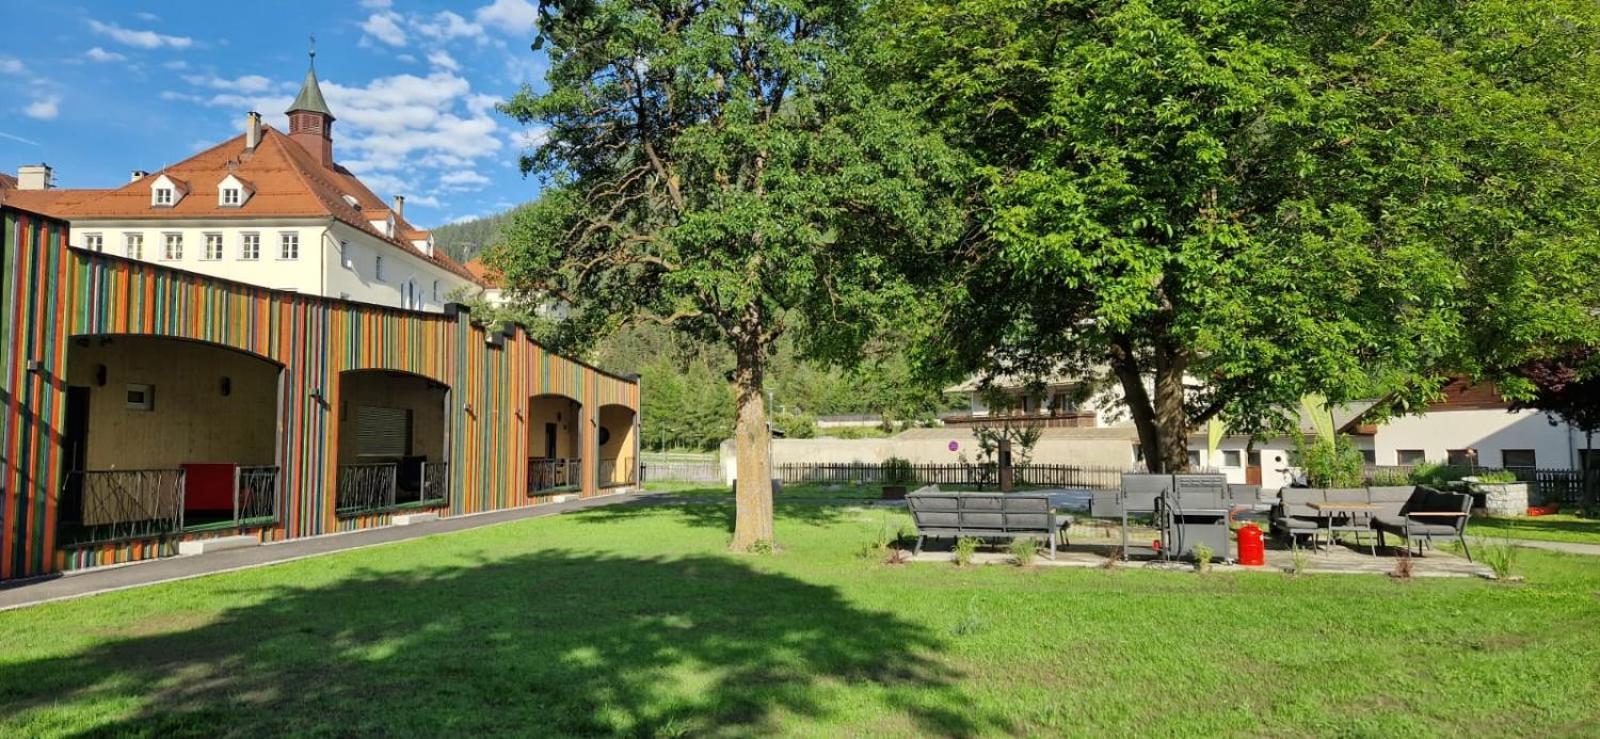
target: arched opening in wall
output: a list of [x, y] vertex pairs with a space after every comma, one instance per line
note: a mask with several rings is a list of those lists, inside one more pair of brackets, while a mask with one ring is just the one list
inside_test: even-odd
[[529, 495], [540, 495], [581, 489], [584, 453], [582, 438], [582, 404], [574, 398], [557, 394], [543, 394], [529, 397], [526, 429], [529, 436], [529, 452], [527, 483]]
[[148, 538], [201, 530], [254, 528], [276, 524], [281, 511], [277, 434], [282, 366], [262, 357], [219, 344], [150, 335], [102, 334], [73, 336], [67, 349], [65, 422], [62, 431], [62, 483], [58, 500], [58, 545], [69, 546]]
[[435, 507], [447, 504], [448, 490], [449, 387], [424, 376], [391, 370], [354, 370], [340, 373], [337, 415], [337, 475], [335, 509], [338, 516], [352, 516], [407, 507]]
[[632, 485], [637, 482], [637, 432], [635, 411], [627, 406], [609, 404], [600, 406], [598, 438], [599, 448], [599, 487], [606, 488]]

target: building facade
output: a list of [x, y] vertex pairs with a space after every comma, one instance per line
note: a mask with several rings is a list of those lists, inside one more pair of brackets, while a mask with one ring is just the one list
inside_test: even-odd
[[245, 284], [146, 260], [79, 248], [65, 221], [5, 205], [0, 210], [0, 580], [169, 555], [192, 543], [225, 537], [263, 543], [393, 524], [402, 516], [467, 514], [540, 503], [561, 495], [587, 496], [627, 489], [638, 481], [638, 382], [546, 351], [516, 325], [477, 326], [461, 305], [425, 312]]
[[468, 270], [434, 248], [432, 233], [412, 226], [405, 218], [403, 195], [386, 203], [333, 158], [335, 116], [324, 100], [313, 68], [289, 110], [289, 130], [285, 133], [263, 123], [258, 113], [247, 113], [241, 134], [157, 172], [135, 170], [127, 182], [115, 188], [82, 190], [53, 188], [51, 168], [43, 164], [20, 167], [17, 177], [0, 182], [0, 202], [71, 221], [71, 246], [273, 289], [436, 313], [453, 299], [471, 298], [485, 287]]

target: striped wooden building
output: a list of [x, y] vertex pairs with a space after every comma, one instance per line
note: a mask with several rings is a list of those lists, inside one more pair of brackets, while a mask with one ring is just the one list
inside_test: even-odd
[[637, 482], [639, 383], [547, 351], [514, 325], [478, 327], [463, 306], [429, 314], [263, 288], [68, 247], [68, 223], [15, 208], [0, 208], [0, 336], [0, 580], [175, 554], [187, 540], [247, 536], [266, 542], [386, 525], [402, 514], [461, 515], [533, 504], [561, 495], [591, 496], [624, 489]]

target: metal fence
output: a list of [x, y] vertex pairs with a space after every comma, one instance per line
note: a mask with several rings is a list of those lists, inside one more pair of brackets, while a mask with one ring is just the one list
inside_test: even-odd
[[421, 478], [419, 490], [419, 503], [446, 503], [448, 498], [449, 462], [424, 462], [421, 467]]
[[180, 469], [152, 469], [144, 470], [73, 471], [68, 473], [63, 483], [61, 521], [58, 533], [61, 545], [100, 543], [175, 534], [183, 528], [184, 471]]
[[646, 460], [642, 466], [642, 479], [646, 482], [677, 482], [720, 483], [723, 479], [723, 471], [721, 465], [715, 462], [653, 462]]
[[537, 458], [528, 460], [528, 493], [538, 493], [577, 489], [582, 483], [582, 459], [559, 459]]
[[[925, 464], [919, 465], [853, 463], [849, 464], [785, 464], [777, 466], [777, 476], [785, 485], [810, 482], [924, 485], [928, 484], [989, 486], [998, 484], [998, 465]], [[1043, 464], [1013, 466], [1014, 484], [1095, 489], [1117, 489], [1120, 485], [1123, 472], [1121, 468]]]
[[338, 469], [335, 507], [337, 516], [349, 516], [389, 509], [395, 507], [398, 477], [398, 463], [379, 463], [373, 464], [341, 465]]

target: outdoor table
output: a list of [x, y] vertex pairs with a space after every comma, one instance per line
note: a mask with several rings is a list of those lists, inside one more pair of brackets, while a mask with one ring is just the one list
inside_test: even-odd
[[[1326, 535], [1329, 548], [1333, 545], [1335, 533], [1342, 531], [1356, 534], [1357, 544], [1360, 545], [1360, 534], [1365, 533], [1372, 533], [1369, 518], [1381, 508], [1371, 503], [1347, 502], [1308, 502], [1306, 506], [1318, 512], [1318, 518]], [[1334, 521], [1342, 515], [1350, 520], [1341, 526]], [[1375, 542], [1373, 548], [1375, 554]]]

